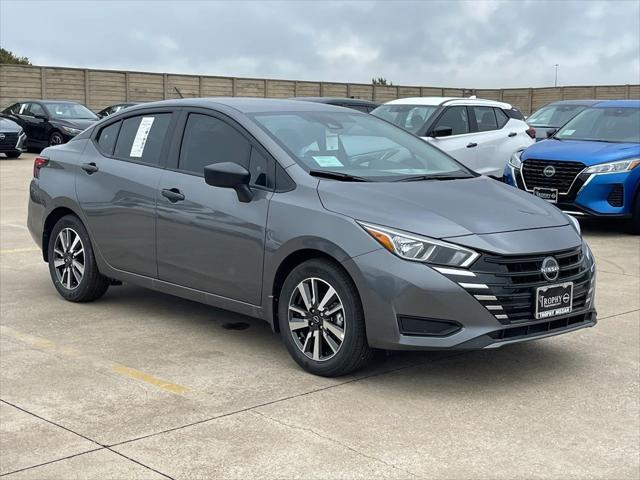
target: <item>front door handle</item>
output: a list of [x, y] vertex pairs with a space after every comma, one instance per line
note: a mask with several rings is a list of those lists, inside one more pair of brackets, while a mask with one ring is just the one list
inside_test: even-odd
[[517, 132], [510, 132], [508, 135], [508, 137], [515, 137], [517, 134]]
[[175, 203], [179, 201], [181, 201], [185, 199], [185, 195], [181, 193], [179, 189], [175, 188], [170, 188], [172, 189], [162, 189], [162, 195], [167, 198], [170, 202]]
[[468, 143], [466, 147], [469, 148], [473, 148], [477, 146], [478, 144], [474, 142], [470, 142], [472, 143]]
[[91, 162], [92, 163], [82, 163], [81, 167], [86, 173], [90, 175], [98, 171], [99, 169], [97, 165], [95, 163]]

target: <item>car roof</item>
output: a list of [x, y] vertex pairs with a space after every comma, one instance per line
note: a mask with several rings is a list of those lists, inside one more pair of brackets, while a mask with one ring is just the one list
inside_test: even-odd
[[569, 105], [588, 106], [595, 105], [603, 100], [589, 99], [576, 99], [572, 100], [561, 100], [552, 102], [544, 106], [559, 105]]
[[594, 105], [594, 107], [599, 108], [640, 108], [640, 99], [631, 99], [627, 100], [611, 100], [601, 101]]
[[491, 106], [501, 108], [511, 109], [512, 105], [508, 103], [485, 99], [475, 98], [453, 97], [409, 97], [393, 100], [384, 104], [387, 105], [423, 105], [428, 106], [461, 105], [468, 105]]
[[344, 97], [291, 97], [290, 100], [304, 101], [320, 103], [326, 103], [330, 104], [333, 102], [348, 103], [356, 105], [361, 105], [376, 106], [380, 104], [366, 99], [360, 99]]
[[[151, 108], [159, 106], [163, 106], [216, 108], [224, 106], [234, 109], [242, 113], [260, 113], [290, 111], [329, 111], [344, 112], [345, 108], [329, 104], [310, 102], [301, 102], [296, 100], [282, 99], [276, 99], [253, 97], [208, 97], [206, 98], [189, 98], [159, 101], [145, 103], [128, 108], [126, 112], [132, 112], [141, 109]], [[357, 110], [350, 113], [358, 114]]]

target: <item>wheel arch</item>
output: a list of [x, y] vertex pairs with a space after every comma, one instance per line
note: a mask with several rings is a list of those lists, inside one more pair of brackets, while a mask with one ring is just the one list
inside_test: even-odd
[[81, 217], [72, 209], [67, 206], [59, 206], [50, 211], [44, 222], [42, 237], [42, 248], [43, 258], [45, 262], [48, 262], [48, 248], [51, 232], [58, 221], [65, 216], [70, 215], [74, 215], [84, 224]]
[[276, 332], [280, 331], [278, 319], [278, 298], [284, 282], [287, 277], [296, 267], [305, 262], [314, 259], [322, 259], [330, 262], [342, 270], [353, 283], [358, 293], [359, 301], [361, 300], [357, 285], [353, 277], [337, 257], [322, 250], [314, 248], [301, 248], [291, 252], [285, 257], [281, 261], [276, 269], [270, 289], [268, 293], [272, 301], [270, 302], [267, 320], [271, 323], [272, 329]]

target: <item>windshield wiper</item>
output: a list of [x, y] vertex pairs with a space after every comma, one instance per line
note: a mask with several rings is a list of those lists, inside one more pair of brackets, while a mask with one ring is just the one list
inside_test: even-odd
[[369, 182], [370, 180], [363, 177], [353, 175], [341, 172], [328, 171], [324, 170], [310, 170], [309, 173], [312, 176], [343, 181], [365, 182]]
[[418, 175], [416, 176], [412, 176], [403, 178], [395, 181], [400, 182], [419, 181], [436, 180], [454, 180], [461, 179], [474, 178], [469, 175]]

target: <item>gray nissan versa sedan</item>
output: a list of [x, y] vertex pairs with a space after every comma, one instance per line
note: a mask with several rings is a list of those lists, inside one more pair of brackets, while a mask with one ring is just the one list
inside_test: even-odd
[[100, 298], [110, 285], [127, 282], [264, 319], [281, 335], [289, 352], [302, 367], [315, 374], [329, 376], [345, 374], [366, 364], [375, 348], [393, 350], [495, 348], [506, 344], [556, 335], [594, 325], [595, 262], [575, 220], [543, 200], [473, 172], [433, 146], [391, 124], [367, 114], [329, 105], [283, 100], [220, 98], [172, 100], [135, 106], [100, 121], [64, 145], [45, 149], [35, 162], [30, 191], [28, 226], [47, 261], [54, 286], [67, 301], [84, 302]]

